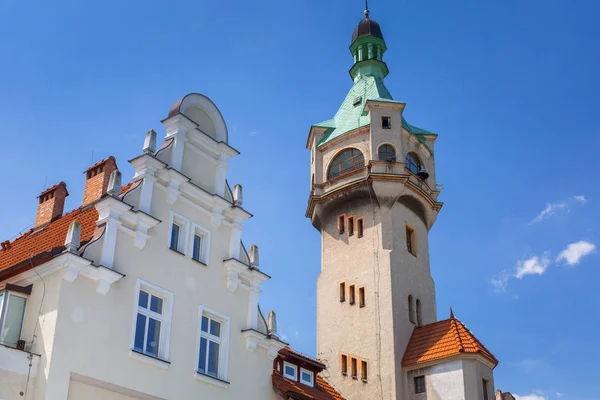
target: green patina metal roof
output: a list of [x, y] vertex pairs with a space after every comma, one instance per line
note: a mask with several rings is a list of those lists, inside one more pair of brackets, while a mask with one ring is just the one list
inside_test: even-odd
[[[370, 118], [368, 113], [365, 109], [366, 101], [375, 101], [395, 103], [402, 103], [394, 100], [385, 86], [382, 78], [371, 76], [359, 76], [346, 97], [333, 119], [327, 120], [313, 126], [326, 128], [324, 136], [316, 146], [320, 146], [348, 132], [370, 124]], [[409, 124], [402, 116], [402, 127], [414, 135], [432, 152], [427, 144], [424, 135], [436, 135], [433, 133]]]

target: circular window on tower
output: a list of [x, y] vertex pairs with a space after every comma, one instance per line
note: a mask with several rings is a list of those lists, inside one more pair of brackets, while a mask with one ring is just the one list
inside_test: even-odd
[[378, 155], [378, 160], [381, 161], [392, 162], [396, 162], [396, 153], [394, 148], [390, 145], [386, 145], [379, 146]]
[[343, 174], [354, 170], [360, 168], [364, 166], [364, 157], [361, 151], [357, 149], [353, 148], [349, 148], [339, 153], [333, 160], [330, 165], [328, 173], [328, 180], [335, 178]]

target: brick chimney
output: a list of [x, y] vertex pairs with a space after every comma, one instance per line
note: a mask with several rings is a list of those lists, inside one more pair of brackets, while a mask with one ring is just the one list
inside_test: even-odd
[[35, 227], [48, 223], [61, 216], [63, 212], [64, 208], [65, 199], [69, 194], [67, 190], [65, 182], [61, 182], [45, 190], [38, 196], [39, 202], [35, 223]]
[[86, 176], [86, 181], [85, 185], [82, 205], [86, 205], [98, 200], [106, 195], [111, 173], [117, 169], [115, 157], [111, 156], [89, 167], [84, 173]]

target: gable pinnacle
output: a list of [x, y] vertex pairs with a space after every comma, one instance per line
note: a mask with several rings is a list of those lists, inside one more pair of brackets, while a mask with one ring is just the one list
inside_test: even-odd
[[455, 318], [452, 307], [450, 307], [450, 318], [453, 318], [451, 319]]

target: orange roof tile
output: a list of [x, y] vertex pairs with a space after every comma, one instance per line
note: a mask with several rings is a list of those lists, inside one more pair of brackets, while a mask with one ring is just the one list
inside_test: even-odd
[[290, 380], [282, 376], [278, 371], [274, 370], [273, 372], [272, 379], [274, 389], [286, 399], [290, 398], [295, 399], [333, 400], [344, 400], [345, 398], [339, 393], [319, 374], [316, 374], [315, 387], [310, 387], [304, 384]]
[[498, 360], [494, 356], [457, 318], [452, 317], [448, 319], [436, 322], [415, 328], [407, 346], [402, 362], [403, 367], [406, 367], [454, 356], [465, 353], [479, 354], [486, 358], [494, 364], [494, 366], [498, 364]]
[[[0, 281], [28, 270], [35, 266], [45, 263], [64, 250], [64, 244], [69, 226], [73, 221], [78, 220], [81, 225], [81, 231], [80, 242], [82, 247], [93, 238], [98, 214], [93, 203], [76, 209], [60, 217], [46, 225], [36, 228], [32, 228], [0, 250]], [[123, 186], [122, 194], [138, 186], [130, 184]]]
[[299, 358], [310, 362], [316, 365], [322, 370], [326, 368], [324, 364], [317, 360], [313, 358], [298, 352], [292, 349], [288, 346], [286, 346], [286, 347], [280, 350], [279, 353], [281, 355], [285, 355], [288, 353], [297, 358]]

